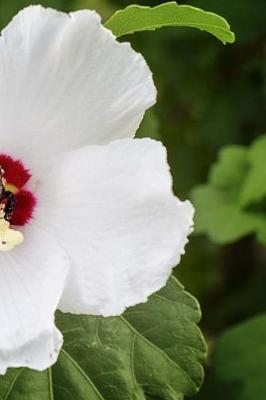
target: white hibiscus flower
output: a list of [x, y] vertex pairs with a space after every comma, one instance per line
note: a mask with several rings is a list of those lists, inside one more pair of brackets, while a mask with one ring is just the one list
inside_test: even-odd
[[165, 149], [159, 142], [147, 139], [133, 139], [145, 111], [155, 102], [156, 92], [150, 71], [142, 56], [133, 51], [129, 44], [117, 42], [113, 34], [102, 26], [98, 15], [91, 11], [75, 12], [69, 15], [39, 6], [31, 6], [20, 12], [2, 33], [0, 40], [0, 306], [0, 372], [4, 373], [8, 367], [27, 366], [41, 371], [55, 362], [62, 344], [62, 336], [54, 324], [54, 313], [57, 308], [65, 312], [91, 314], [108, 316], [121, 314], [125, 308], [146, 301], [147, 297], [165, 284], [174, 266], [178, 264], [192, 226], [193, 208], [189, 202], [182, 202], [173, 196]]

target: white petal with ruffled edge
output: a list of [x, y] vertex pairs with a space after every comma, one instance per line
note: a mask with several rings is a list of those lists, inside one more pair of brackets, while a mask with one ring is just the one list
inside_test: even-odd
[[19, 13], [2, 33], [0, 40], [0, 124], [1, 150], [23, 159], [30, 168], [35, 160], [39, 164], [41, 159], [56, 152], [61, 152], [87, 144], [101, 144], [117, 138], [133, 137], [146, 109], [155, 102], [156, 92], [150, 71], [143, 57], [134, 51], [128, 43], [119, 43], [111, 32], [101, 25], [100, 18], [95, 12], [86, 10], [67, 14], [38, 6], [30, 6]]
[[29, 226], [25, 231], [26, 241], [8, 253], [0, 253], [0, 374], [4, 374], [8, 367], [28, 367], [38, 370], [44, 370], [53, 364], [57, 359], [63, 340], [61, 334], [54, 325], [54, 314], [64, 287], [69, 265], [69, 261], [64, 252], [49, 235], [33, 226]]
[[130, 139], [117, 141], [105, 146], [90, 146], [67, 154], [52, 165], [43, 179], [45, 180], [38, 196], [40, 205], [35, 219], [62, 243], [72, 262], [72, 267], [61, 302], [61, 310], [76, 313], [101, 314], [106, 316], [121, 314], [125, 308], [147, 300], [147, 296], [164, 286], [174, 266], [178, 264], [193, 223], [193, 208], [189, 202], [180, 202], [172, 193], [172, 183], [166, 158], [166, 151], [160, 143], [147, 139], [137, 140]]

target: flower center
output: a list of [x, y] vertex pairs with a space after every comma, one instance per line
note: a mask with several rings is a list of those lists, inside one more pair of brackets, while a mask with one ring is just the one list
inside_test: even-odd
[[15, 230], [10, 226], [24, 226], [29, 222], [32, 217], [36, 203], [36, 199], [32, 192], [31, 192], [24, 187], [32, 176], [24, 166], [21, 161], [15, 160], [8, 155], [0, 153], [0, 251], [9, 251], [19, 244], [23, 242], [23, 234]]

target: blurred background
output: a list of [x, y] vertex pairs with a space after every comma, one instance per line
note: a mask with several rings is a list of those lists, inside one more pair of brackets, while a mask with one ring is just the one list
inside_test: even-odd
[[[236, 35], [237, 40], [235, 44], [225, 46], [213, 37], [197, 30], [181, 28], [167, 28], [152, 32], [137, 33], [124, 39], [131, 41], [135, 49], [143, 53], [153, 71], [158, 93], [158, 103], [147, 114], [137, 136], [149, 136], [162, 140], [168, 150], [169, 161], [174, 179], [174, 189], [177, 195], [183, 199], [190, 197], [193, 190], [200, 184], [207, 182], [210, 169], [217, 160], [218, 152], [226, 146], [233, 144], [248, 146], [257, 138], [266, 132], [266, 65], [265, 61], [266, 45], [266, 0], [194, 0], [181, 2], [219, 13], [227, 19]], [[217, 338], [223, 332], [235, 324], [266, 311], [266, 246], [259, 242], [254, 234], [240, 235], [234, 240], [230, 240], [220, 243], [213, 238], [196, 232], [192, 237], [181, 265], [174, 272], [188, 291], [197, 297], [201, 304], [203, 315], [201, 325], [210, 349], [210, 357]], [[117, 9], [133, 3], [133, 1], [105, 0], [66, 0], [44, 1], [38, 0], [37, 3], [67, 11], [83, 8], [92, 8], [97, 10], [105, 21]], [[36, 1], [9, 0], [0, 2], [0, 23], [2, 29], [19, 9]], [[213, 399], [213, 379], [207, 377], [212, 374], [211, 357], [206, 366], [207, 376], [206, 383], [198, 398]], [[164, 1], [140, 0], [134, 3], [152, 6]], [[215, 398], [218, 399], [219, 393], [215, 387]], [[265, 216], [265, 207], [261, 212]], [[203, 205], [208, 210], [209, 204]]]

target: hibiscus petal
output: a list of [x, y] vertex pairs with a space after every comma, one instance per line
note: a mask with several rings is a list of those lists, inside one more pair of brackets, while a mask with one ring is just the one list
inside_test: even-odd
[[25, 232], [26, 239], [24, 243], [7, 253], [0, 253], [0, 373], [4, 374], [8, 367], [20, 367], [24, 366], [39, 370], [44, 370], [55, 362], [62, 344], [62, 336], [54, 324], [54, 313], [63, 290], [66, 275], [68, 271], [68, 259], [62, 249], [46, 234], [35, 227], [31, 226]]
[[148, 296], [165, 285], [173, 267], [178, 264], [193, 223], [193, 208], [188, 201], [182, 202], [173, 196], [171, 187], [172, 183], [164, 147], [158, 142], [147, 139], [123, 139], [104, 146], [91, 146], [66, 154], [52, 166], [45, 177], [45, 183], [38, 195], [39, 203], [36, 220], [61, 242], [72, 261], [72, 267], [61, 302], [61, 310], [76, 313], [101, 314], [105, 316], [121, 314], [126, 307], [148, 300]]
[[29, 162], [33, 162], [33, 156], [39, 162], [41, 156], [76, 148], [84, 144], [101, 144], [117, 138], [133, 137], [146, 109], [155, 102], [156, 92], [150, 71], [143, 57], [132, 49], [129, 43], [119, 43], [111, 32], [101, 25], [100, 18], [95, 12], [86, 10], [67, 14], [38, 6], [30, 6], [19, 13], [2, 33], [0, 40], [0, 124], [1, 150], [23, 158]]

